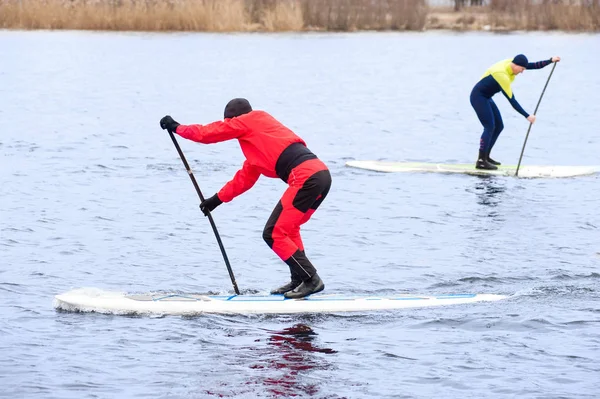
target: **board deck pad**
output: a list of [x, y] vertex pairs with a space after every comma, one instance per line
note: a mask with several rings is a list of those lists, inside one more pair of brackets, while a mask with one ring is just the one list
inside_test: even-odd
[[209, 313], [258, 314], [317, 313], [374, 311], [465, 304], [488, 301], [497, 301], [507, 297], [503, 295], [462, 293], [458, 294], [424, 295], [401, 294], [384, 296], [323, 294], [317, 294], [301, 299], [288, 299], [281, 295], [209, 295], [190, 293], [131, 294], [107, 291], [91, 288], [81, 288], [57, 295], [54, 300], [54, 307], [59, 310], [79, 312], [94, 312], [116, 314], [162, 314], [183, 315]]
[[[500, 165], [497, 170], [484, 170], [475, 168], [475, 164], [452, 164], [417, 162], [407, 162], [373, 161], [368, 160], [364, 161], [357, 160], [346, 162], [346, 166], [361, 169], [382, 172], [421, 172], [444, 173], [458, 173], [476, 175], [516, 176], [517, 165]], [[600, 172], [600, 166], [563, 166], [541, 165], [520, 165], [518, 177], [535, 178], [559, 178], [592, 175]]]

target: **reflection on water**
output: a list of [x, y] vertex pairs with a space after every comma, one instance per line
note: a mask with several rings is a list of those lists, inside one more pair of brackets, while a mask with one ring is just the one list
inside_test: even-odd
[[475, 185], [475, 192], [477, 196], [478, 202], [481, 205], [492, 207], [496, 207], [500, 202], [502, 198], [502, 194], [506, 191], [506, 184], [503, 179], [498, 179], [493, 176], [476, 176]]
[[331, 364], [315, 353], [333, 354], [338, 352], [332, 349], [318, 347], [314, 341], [318, 334], [310, 327], [304, 324], [297, 324], [279, 331], [269, 331], [270, 335], [265, 352], [261, 358], [266, 359], [258, 364], [253, 364], [250, 368], [270, 368], [269, 376], [262, 381], [268, 391], [275, 397], [285, 398], [301, 395], [316, 395], [319, 390], [318, 384], [306, 382], [302, 377], [312, 370], [322, 370], [330, 368]]
[[499, 179], [492, 176], [476, 176], [474, 189], [473, 191], [476, 195], [478, 204], [483, 206], [477, 214], [477, 217], [485, 217], [492, 218], [498, 221], [502, 220], [500, 213], [497, 207], [503, 199], [506, 191], [506, 183], [504, 179]]
[[474, 231], [478, 233], [486, 233], [490, 231], [497, 231], [499, 227], [499, 223], [505, 221], [504, 214], [501, 207], [499, 206], [505, 197], [506, 187], [506, 183], [503, 179], [499, 179], [493, 176], [476, 176], [475, 182], [473, 188], [467, 189], [467, 191], [475, 194], [477, 203], [480, 206], [474, 211], [473, 216], [477, 221]]

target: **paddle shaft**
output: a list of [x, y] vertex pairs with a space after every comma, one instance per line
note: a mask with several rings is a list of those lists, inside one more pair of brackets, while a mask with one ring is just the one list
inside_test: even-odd
[[[517, 167], [515, 174], [515, 176], [518, 176], [518, 174], [524, 151], [528, 138], [531, 128], [533, 124], [531, 123], [530, 123], [522, 148], [522, 149]], [[549, 82], [552, 75], [557, 64], [557, 62], [554, 62], [554, 64], [542, 92], [535, 109], [534, 114], [535, 115], [537, 115], [537, 111], [541, 101]]]
[[[206, 213], [216, 238], [222, 254], [230, 277], [233, 285], [234, 290], [237, 295], [241, 295], [239, 290], [231, 267], [222, 242], [216, 226], [214, 221], [210, 212]], [[204, 201], [204, 197], [188, 163], [173, 133], [169, 132], [170, 136], [183, 163], [198, 195], [201, 201]]]

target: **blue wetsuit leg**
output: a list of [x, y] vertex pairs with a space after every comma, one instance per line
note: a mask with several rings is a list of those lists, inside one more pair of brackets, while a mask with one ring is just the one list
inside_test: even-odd
[[493, 148], [498, 138], [504, 127], [501, 115], [499, 110], [497, 106], [494, 101], [491, 99], [489, 99], [492, 110], [494, 119], [494, 129], [492, 138], [490, 146], [488, 152]]
[[470, 100], [471, 104], [484, 128], [480, 141], [480, 150], [487, 152], [490, 148], [495, 128], [494, 113], [492, 109], [493, 101], [489, 98], [484, 97], [483, 95], [479, 94], [477, 90], [473, 90], [471, 93]]

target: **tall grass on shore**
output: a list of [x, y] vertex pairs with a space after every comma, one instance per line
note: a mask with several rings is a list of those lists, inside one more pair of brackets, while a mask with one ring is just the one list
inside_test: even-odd
[[303, 7], [304, 26], [308, 28], [338, 31], [369, 30], [422, 30], [425, 25], [428, 11], [427, 0], [297, 0]]
[[21, 29], [79, 29], [102, 30], [157, 31], [293, 31], [316, 30], [339, 31], [366, 30], [422, 30], [425, 24], [427, 11], [426, 0], [214, 0], [0, 0], [0, 28]]
[[600, 30], [600, 0], [511, 0], [491, 0], [488, 12], [488, 19], [491, 26], [504, 28], [508, 30], [552, 30], [575, 31], [595, 31]]
[[310, 31], [405, 30], [444, 29], [473, 30], [479, 29], [504, 30], [541, 30], [600, 31], [600, 0], [489, 0], [484, 2], [472, 1], [468, 4], [484, 4], [475, 6], [466, 6], [466, 1], [462, 1], [458, 12], [449, 7], [428, 7], [428, 0], [0, 0], [0, 28], [19, 29], [72, 29], [148, 31], [205, 31], [222, 32], [245, 31]]

